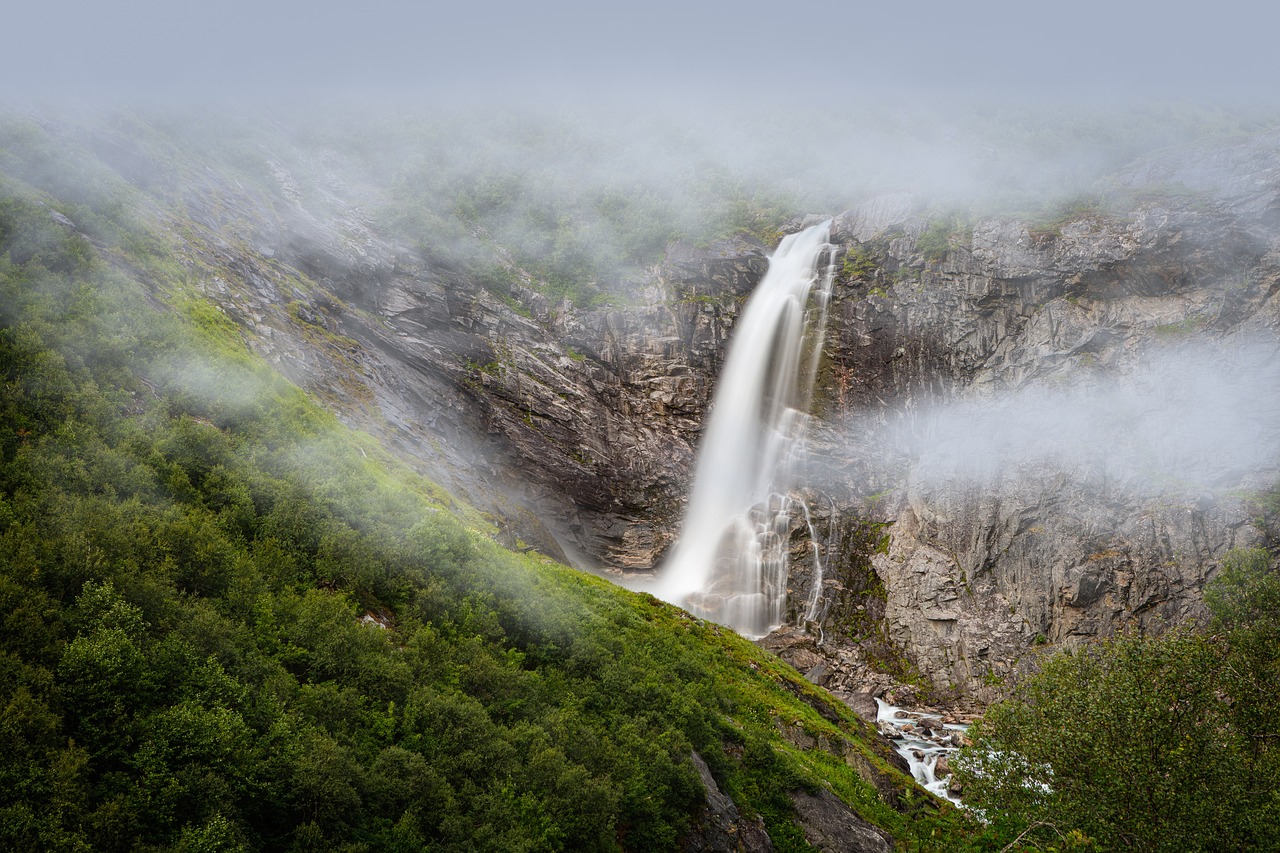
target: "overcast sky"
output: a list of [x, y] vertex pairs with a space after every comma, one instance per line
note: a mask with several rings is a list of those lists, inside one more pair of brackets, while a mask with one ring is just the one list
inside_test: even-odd
[[332, 3], [325, 0], [205, 0], [92, 0], [8, 2], [0, 42], [0, 96], [10, 100], [48, 97], [116, 100], [202, 96], [246, 98], [379, 96], [596, 100], [796, 97], [809, 101], [924, 94], [1122, 101], [1139, 97], [1276, 102], [1280, 78], [1274, 40], [1280, 29], [1280, 10], [1257, 0], [1205, 4], [1101, 2], [961, 2], [785, 3], [640, 0], [633, 2], [391, 2]]

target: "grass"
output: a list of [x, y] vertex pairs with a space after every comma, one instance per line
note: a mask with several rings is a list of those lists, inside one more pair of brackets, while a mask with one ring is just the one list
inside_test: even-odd
[[1174, 340], [1186, 337], [1193, 334], [1202, 329], [1208, 324], [1209, 320], [1205, 317], [1195, 316], [1170, 323], [1157, 325], [1151, 328], [1152, 333], [1157, 339], [1166, 340]]
[[845, 254], [841, 267], [841, 277], [847, 280], [865, 280], [871, 278], [879, 267], [879, 265], [871, 254], [861, 247], [851, 247]]
[[1046, 213], [1032, 219], [1028, 227], [1029, 236], [1038, 243], [1061, 238], [1064, 227], [1071, 223], [1087, 219], [1102, 220], [1110, 218], [1108, 210], [1101, 197], [1094, 195], [1079, 195], [1065, 201]]
[[972, 242], [973, 227], [968, 215], [962, 212], [951, 212], [933, 217], [916, 241], [916, 248], [928, 262], [939, 263], [955, 248], [968, 247]]

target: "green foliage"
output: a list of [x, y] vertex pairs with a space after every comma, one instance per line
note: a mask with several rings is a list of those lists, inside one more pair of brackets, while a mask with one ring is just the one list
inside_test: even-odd
[[1209, 322], [1208, 318], [1193, 316], [1172, 323], [1156, 325], [1152, 330], [1153, 335], [1158, 339], [1174, 339], [1183, 338], [1195, 333], [1203, 328]]
[[1233, 700], [1229, 708], [1232, 725], [1251, 736], [1253, 752], [1263, 767], [1263, 777], [1280, 786], [1280, 756], [1268, 733], [1270, 729], [1268, 717], [1274, 709], [1280, 676], [1280, 575], [1272, 555], [1264, 549], [1233, 549], [1224, 556], [1220, 574], [1206, 587], [1205, 596], [1213, 616], [1211, 628], [1224, 638], [1227, 648], [1227, 662], [1222, 692]]
[[1280, 484], [1277, 484], [1260, 496], [1259, 501], [1264, 513], [1273, 516], [1280, 516]]
[[1256, 630], [1280, 633], [1280, 572], [1273, 570], [1271, 554], [1263, 548], [1233, 549], [1223, 557], [1220, 574], [1205, 588], [1206, 602], [1213, 614], [1215, 627], [1225, 631]]
[[1269, 546], [1274, 547], [1280, 544], [1280, 482], [1263, 491], [1251, 492], [1244, 495], [1253, 514], [1253, 523], [1265, 537]]
[[[607, 187], [585, 193], [552, 173], [513, 170], [502, 157], [476, 153], [471, 161], [442, 174], [436, 158], [409, 165], [396, 181], [389, 217], [395, 227], [433, 256], [443, 256], [467, 270], [473, 281], [500, 296], [511, 297], [521, 269], [531, 275], [530, 285], [557, 299], [566, 299], [581, 307], [594, 307], [625, 296], [627, 279], [641, 267], [659, 260], [675, 234], [671, 209], [658, 195]], [[503, 246], [514, 262], [495, 263], [495, 246]], [[536, 147], [546, 140], [530, 137], [519, 140], [518, 145]]]
[[941, 262], [950, 250], [959, 247], [967, 247], [972, 240], [972, 226], [966, 214], [959, 212], [954, 212], [934, 217], [917, 239], [916, 248], [928, 262]]
[[992, 707], [971, 733], [974, 743], [953, 762], [968, 801], [1030, 842], [1055, 846], [1070, 837], [1079, 849], [1177, 851], [1272, 848], [1280, 838], [1275, 829], [1278, 805], [1273, 794], [1280, 772], [1276, 752], [1262, 734], [1258, 712], [1275, 707], [1275, 686], [1243, 683], [1238, 672], [1241, 656], [1229, 644], [1205, 635], [1178, 631], [1161, 637], [1123, 636], [1047, 659], [1036, 674], [1018, 685], [1012, 700]]
[[870, 278], [879, 267], [873, 256], [864, 249], [857, 247], [852, 247], [846, 253], [843, 260], [841, 270], [842, 277], [849, 280], [864, 280]]
[[[632, 285], [646, 268], [661, 261], [672, 242], [683, 239], [700, 245], [742, 234], [772, 247], [780, 239], [782, 226], [796, 214], [796, 203], [782, 194], [748, 189], [739, 175], [713, 165], [698, 169], [675, 194], [636, 181], [635, 176], [618, 173], [617, 152], [602, 147], [591, 131], [567, 123], [511, 119], [489, 129], [489, 147], [478, 149], [473, 140], [455, 140], [438, 127], [407, 131], [414, 139], [414, 153], [391, 178], [392, 193], [385, 219], [429, 256], [442, 258], [466, 272], [473, 282], [500, 296], [510, 296], [522, 271], [532, 289], [586, 309], [633, 300]], [[582, 172], [593, 169], [590, 189], [583, 189]]]
[[1095, 195], [1076, 195], [1057, 204], [1051, 209], [1034, 218], [1028, 228], [1029, 234], [1033, 240], [1040, 241], [1055, 239], [1061, 237], [1063, 228], [1068, 224], [1082, 220], [1107, 218], [1108, 214], [1102, 199]]
[[[867, 816], [923, 849], [947, 849], [969, 829], [936, 824], [929, 807], [906, 817], [884, 805], [854, 763], [898, 780], [855, 717], [749, 643], [662, 604], [541, 559], [508, 553], [464, 526], [432, 499], [437, 494], [318, 410], [299, 391], [227, 342], [222, 320], [200, 308], [158, 313], [137, 284], [73, 245], [79, 239], [37, 205], [6, 198], [0, 252], [0, 750], [0, 850], [674, 850], [705, 802], [689, 753], [699, 751], [744, 812], [761, 815], [778, 840], [797, 836], [785, 790], [831, 782]], [[856, 763], [821, 759], [783, 744], [776, 733], [779, 719], [846, 745]], [[40, 250], [10, 250], [29, 238]]]
[[1113, 208], [1129, 208], [1146, 205], [1175, 206], [1181, 209], [1202, 212], [1212, 211], [1217, 203], [1217, 199], [1211, 191], [1204, 189], [1193, 189], [1180, 182], [1163, 184], [1152, 184], [1134, 187], [1125, 186], [1108, 189], [1107, 196], [1108, 205]]

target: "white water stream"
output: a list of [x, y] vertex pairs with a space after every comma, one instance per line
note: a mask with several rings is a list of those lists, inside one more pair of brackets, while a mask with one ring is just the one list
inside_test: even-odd
[[950, 791], [951, 774], [939, 772], [939, 760], [949, 756], [960, 747], [961, 739], [955, 733], [962, 735], [969, 726], [953, 723], [943, 723], [941, 714], [910, 711], [891, 705], [877, 698], [877, 728], [892, 741], [897, 752], [906, 759], [916, 782], [934, 794], [960, 804], [961, 800]]
[[[783, 622], [786, 612], [791, 527], [798, 517], [808, 525], [813, 548], [814, 576], [805, 608], [805, 620], [817, 619], [821, 609], [822, 562], [808, 506], [792, 493], [794, 472], [803, 455], [809, 408], [823, 342], [834, 269], [829, 220], [784, 238], [770, 259], [768, 271], [749, 300], [736, 327], [703, 436], [684, 530], [651, 591], [699, 616], [729, 626], [747, 637], [760, 638]], [[939, 774], [939, 760], [958, 749], [967, 726], [941, 722], [941, 715], [900, 709], [878, 699], [877, 725], [909, 764], [914, 780], [938, 796], [960, 802], [949, 790], [950, 774]], [[817, 268], [825, 251], [827, 262], [823, 271]]]
[[[827, 221], [783, 238], [736, 326], [703, 435], [683, 532], [659, 576], [653, 593], [706, 619], [728, 625], [747, 637], [759, 638], [783, 622], [786, 610], [790, 532], [795, 513], [808, 520], [808, 510], [791, 492], [796, 464], [802, 457], [812, 391], [822, 345], [834, 268]], [[815, 592], [806, 603], [809, 617], [818, 611], [822, 568], [815, 544]], [[817, 266], [825, 251], [828, 261], [821, 272]]]

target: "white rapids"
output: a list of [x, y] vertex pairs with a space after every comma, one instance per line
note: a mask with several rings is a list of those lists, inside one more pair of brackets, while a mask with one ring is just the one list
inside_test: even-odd
[[945, 770], [949, 756], [963, 745], [967, 725], [942, 722], [942, 714], [907, 710], [890, 705], [877, 697], [877, 728], [892, 741], [897, 752], [906, 759], [916, 782], [938, 796], [961, 805], [960, 799], [950, 790], [951, 774]]

